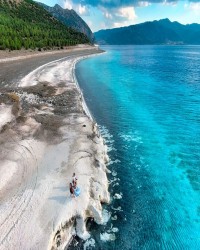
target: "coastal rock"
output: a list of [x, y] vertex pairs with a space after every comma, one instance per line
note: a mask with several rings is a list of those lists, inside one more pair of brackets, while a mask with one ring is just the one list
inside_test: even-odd
[[[35, 245], [42, 249], [64, 249], [70, 241], [71, 237], [76, 234], [84, 240], [89, 237], [85, 224], [88, 218], [93, 218], [98, 224], [103, 223], [102, 208], [102, 203], [107, 203], [111, 200], [108, 191], [107, 169], [105, 164], [108, 160], [106, 148], [95, 124], [83, 109], [83, 99], [79, 89], [77, 88], [72, 70], [77, 59], [75, 57], [50, 63], [32, 72], [23, 79], [18, 87], [2, 88], [0, 96], [0, 114], [3, 118], [1, 122], [0, 172], [1, 176], [0, 195], [1, 200], [0, 213], [0, 222], [1, 226], [0, 249], [35, 249]], [[78, 178], [78, 186], [81, 191], [80, 197], [70, 198], [69, 187], [74, 171]], [[7, 93], [14, 93], [11, 98]], [[12, 97], [17, 97], [14, 101]]]

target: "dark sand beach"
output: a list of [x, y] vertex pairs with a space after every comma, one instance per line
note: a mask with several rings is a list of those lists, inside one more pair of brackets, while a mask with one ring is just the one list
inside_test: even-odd
[[45, 64], [55, 60], [70, 56], [70, 57], [75, 56], [85, 56], [93, 54], [101, 53], [102, 51], [97, 49], [96, 47], [88, 46], [84, 46], [80, 47], [74, 47], [62, 50], [58, 50], [45, 52], [34, 52], [26, 51], [14, 52], [16, 51], [11, 52], [5, 51], [7, 52], [0, 51], [0, 82], [1, 86], [13, 84], [16, 86], [16, 83], [26, 75], [33, 70]]

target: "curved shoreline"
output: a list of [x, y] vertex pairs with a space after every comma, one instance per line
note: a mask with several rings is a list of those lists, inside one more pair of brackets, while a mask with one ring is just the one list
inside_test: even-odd
[[[89, 46], [85, 47], [87, 48], [83, 47], [77, 49], [69, 50], [69, 49], [61, 51], [43, 52], [35, 54], [32, 56], [24, 56], [23, 54], [23, 59], [21, 58], [22, 56], [20, 51], [19, 53], [19, 57], [18, 55], [17, 60], [13, 60], [13, 58], [8, 57], [10, 58], [5, 57], [1, 58], [1, 52], [0, 55], [0, 60], [2, 59], [5, 61], [0, 62], [0, 87], [7, 87], [11, 85], [13, 86], [14, 84], [18, 82], [24, 77], [37, 68], [43, 65], [53, 61], [58, 60], [64, 57], [70, 56], [89, 55], [95, 53], [99, 53], [99, 50], [95, 47]], [[9, 59], [10, 61], [6, 60]]]
[[[81, 89], [79, 84], [75, 73], [75, 69], [78, 62], [79, 63], [81, 61], [94, 56], [97, 56], [97, 54], [91, 54], [91, 55], [80, 57], [82, 58], [77, 58], [77, 59], [74, 63], [72, 68], [72, 72], [73, 78], [78, 90], [79, 90], [81, 96], [83, 101], [82, 106], [83, 104], [83, 108], [88, 116], [89, 116], [92, 121], [94, 121], [94, 119], [91, 113], [90, 112], [89, 108], [88, 108], [86, 103]], [[102, 53], [107, 53], [104, 51], [102, 51]]]
[[[4, 171], [7, 175], [3, 174], [4, 185], [0, 191], [0, 195], [3, 199], [3, 204], [0, 208], [0, 249], [25, 248], [33, 248], [38, 245], [42, 249], [51, 249], [64, 248], [74, 233], [85, 239], [89, 236], [86, 230], [84, 221], [89, 217], [93, 217], [98, 224], [103, 221], [101, 203], [109, 203], [108, 183], [106, 175], [107, 169], [105, 164], [108, 160], [107, 151], [96, 125], [84, 111], [84, 99], [75, 79], [71, 79], [77, 57], [69, 60], [49, 63], [47, 67], [38, 68], [34, 73], [27, 76], [25, 87], [13, 85], [9, 88], [1, 88], [0, 99], [0, 115], [4, 115], [4, 121], [0, 129], [2, 147], [0, 151], [0, 171]], [[81, 196], [75, 199], [69, 198], [68, 184], [74, 171], [78, 177], [78, 184], [81, 189]], [[13, 172], [8, 171], [8, 163], [13, 167]], [[4, 109], [10, 116], [5, 118]], [[68, 68], [67, 75], [65, 69]]]

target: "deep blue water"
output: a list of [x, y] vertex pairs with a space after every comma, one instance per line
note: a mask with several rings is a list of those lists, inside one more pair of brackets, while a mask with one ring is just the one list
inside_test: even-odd
[[[81, 61], [76, 67], [76, 75], [88, 106], [94, 118], [100, 126], [102, 133], [111, 149], [109, 154], [112, 161], [109, 167], [112, 173], [108, 176], [111, 182], [110, 187], [111, 196], [122, 193], [122, 199], [112, 199], [112, 203], [104, 208], [112, 213], [107, 225], [101, 226], [94, 225], [90, 227], [92, 239], [95, 244], [95, 248], [89, 247], [84, 249], [100, 249], [104, 250], [111, 249], [189, 249], [193, 250], [200, 249], [200, 46], [103, 46], [107, 53]], [[104, 232], [112, 239], [107, 241]]]

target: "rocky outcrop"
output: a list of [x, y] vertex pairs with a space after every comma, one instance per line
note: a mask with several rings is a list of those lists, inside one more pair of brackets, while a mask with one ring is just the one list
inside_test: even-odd
[[[40, 249], [64, 249], [74, 234], [86, 240], [89, 236], [85, 223], [87, 219], [93, 217], [97, 224], [103, 223], [102, 208], [102, 203], [108, 203], [110, 199], [108, 191], [108, 186], [106, 162], [108, 162], [107, 149], [98, 131], [97, 125], [92, 121], [83, 108], [83, 98], [74, 78], [73, 69], [78, 58], [73, 57], [52, 62], [38, 68], [22, 79], [17, 87], [6, 87], [0, 89], [0, 113], [1, 117], [0, 130], [0, 196], [1, 200], [0, 213], [0, 249], [35, 249], [36, 245]], [[78, 186], [81, 191], [81, 196], [74, 198], [69, 195], [69, 184], [72, 180], [72, 175], [75, 171], [78, 178]]]
[[64, 9], [60, 6], [57, 4], [53, 7], [48, 6], [44, 4], [40, 3], [43, 7], [57, 19], [67, 26], [68, 26], [80, 32], [85, 34], [93, 44], [94, 38], [93, 33], [87, 24], [73, 9], [69, 10], [70, 9]]
[[98, 137], [98, 133], [95, 131], [97, 127], [92, 121], [85, 117], [82, 117], [81, 122], [82, 120], [87, 127], [83, 127], [84, 136], [80, 136], [73, 147], [74, 150], [70, 152], [70, 156], [69, 164], [74, 172], [78, 173], [78, 184], [81, 189], [81, 196], [76, 198], [71, 198], [71, 200], [73, 207], [66, 206], [66, 214], [64, 220], [56, 225], [57, 226], [52, 233], [49, 249], [57, 249], [58, 247], [63, 248], [68, 244], [72, 235], [76, 235], [85, 240], [90, 236], [86, 229], [86, 222], [88, 218], [93, 218], [97, 224], [103, 224], [102, 209], [102, 203], [109, 203], [110, 199], [108, 191], [108, 183], [106, 175], [107, 169], [105, 164], [108, 160], [106, 148], [101, 137]]

